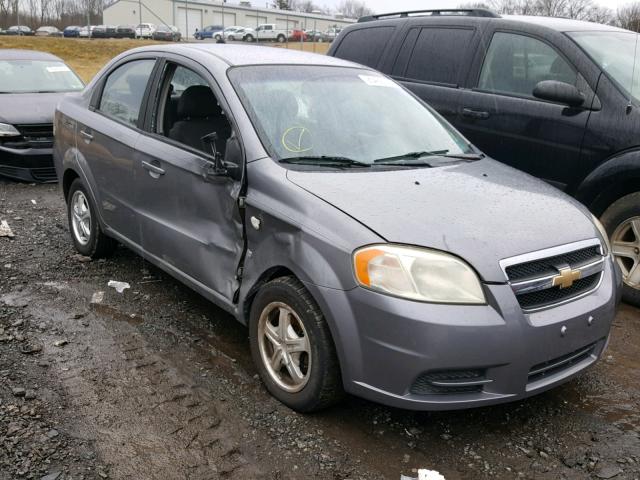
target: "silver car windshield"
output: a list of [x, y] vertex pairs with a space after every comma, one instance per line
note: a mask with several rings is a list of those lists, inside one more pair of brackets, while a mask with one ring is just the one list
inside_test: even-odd
[[[614, 80], [627, 95], [632, 95], [635, 99], [640, 100], [640, 60], [640, 40], [638, 44], [638, 48], [636, 52], [636, 40], [637, 34], [630, 32], [604, 31], [584, 31], [582, 32], [569, 32], [568, 34], [598, 65], [608, 76]], [[632, 83], [632, 77], [634, 69], [634, 55], [635, 57], [635, 77]]]
[[405, 157], [418, 161], [421, 156], [429, 157], [432, 153], [440, 155], [464, 155], [474, 153], [467, 141], [435, 113], [393, 81], [382, 75], [364, 69], [323, 66], [295, 66], [269, 65], [240, 67], [230, 70], [229, 76], [267, 151], [275, 160], [335, 158], [346, 159], [368, 165], [383, 159], [400, 160]]
[[76, 74], [64, 63], [55, 61], [27, 60], [0, 60], [0, 93], [26, 93], [78, 91], [84, 89], [84, 84]]

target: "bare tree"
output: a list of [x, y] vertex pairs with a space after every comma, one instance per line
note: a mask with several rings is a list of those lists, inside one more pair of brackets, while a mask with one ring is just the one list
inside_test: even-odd
[[616, 17], [617, 23], [620, 27], [626, 29], [631, 30], [636, 32], [640, 32], [640, 2], [635, 2], [622, 7], [618, 8]]
[[351, 18], [358, 18], [364, 16], [373, 14], [373, 12], [363, 1], [357, 0], [344, 0], [338, 5], [337, 10], [341, 13], [346, 17]]

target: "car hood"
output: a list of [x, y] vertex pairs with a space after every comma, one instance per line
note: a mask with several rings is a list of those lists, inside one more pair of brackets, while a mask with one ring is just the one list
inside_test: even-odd
[[0, 94], [0, 122], [14, 124], [49, 124], [53, 123], [53, 118], [56, 106], [66, 93], [48, 93]]
[[443, 167], [378, 171], [370, 170], [329, 171], [325, 172], [289, 170], [286, 175], [290, 181], [344, 212], [370, 229], [388, 242], [416, 245], [450, 252], [468, 261], [486, 282], [504, 282], [506, 278], [498, 263], [501, 259], [586, 239], [598, 238], [598, 233], [585, 207], [553, 187], [528, 175], [489, 159]]

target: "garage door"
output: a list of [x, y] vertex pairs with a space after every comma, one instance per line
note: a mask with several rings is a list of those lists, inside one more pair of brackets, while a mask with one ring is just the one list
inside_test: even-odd
[[198, 9], [189, 9], [178, 7], [177, 16], [177, 26], [184, 38], [193, 38], [193, 35], [196, 29], [202, 29], [202, 10]]

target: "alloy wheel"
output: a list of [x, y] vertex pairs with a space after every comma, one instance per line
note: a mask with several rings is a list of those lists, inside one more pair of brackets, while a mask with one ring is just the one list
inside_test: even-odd
[[295, 311], [285, 303], [279, 302], [272, 302], [263, 309], [258, 322], [258, 343], [262, 362], [272, 380], [283, 390], [290, 393], [300, 392], [309, 381], [312, 359], [309, 338], [303, 323]]
[[640, 217], [633, 217], [620, 224], [615, 230], [611, 239], [612, 252], [618, 265], [622, 271], [624, 283], [633, 288], [640, 289]]
[[88, 201], [85, 195], [82, 191], [78, 190], [73, 193], [71, 201], [72, 227], [73, 233], [77, 241], [83, 246], [89, 243], [91, 232], [91, 213]]

